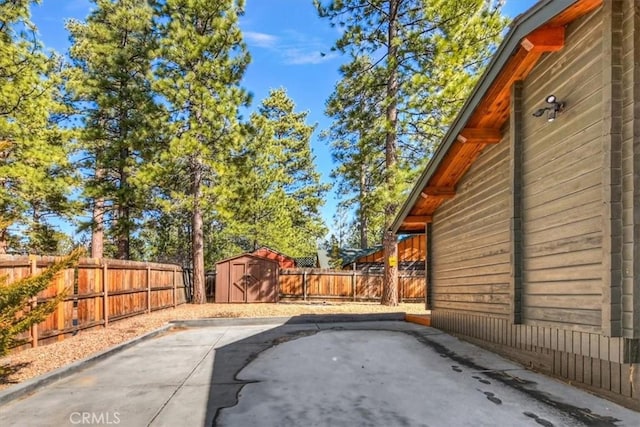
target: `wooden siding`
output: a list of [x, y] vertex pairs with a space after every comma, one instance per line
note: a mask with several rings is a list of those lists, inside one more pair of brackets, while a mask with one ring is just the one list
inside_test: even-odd
[[[510, 246], [509, 143], [504, 141], [486, 148], [458, 185], [456, 197], [443, 203], [434, 216], [430, 246], [432, 252], [432, 263], [431, 278], [433, 285], [430, 304], [433, 309], [447, 309], [489, 313], [506, 316], [510, 315]], [[505, 131], [505, 139], [510, 135]]]
[[[424, 262], [426, 253], [425, 244], [425, 234], [419, 234], [402, 240], [398, 244], [398, 257], [400, 262]], [[360, 263], [374, 263], [383, 262], [384, 258], [384, 252], [382, 248], [381, 249], [373, 253], [357, 258], [355, 262]]]
[[[546, 54], [523, 82], [524, 122], [522, 128], [522, 183], [523, 279], [523, 323], [539, 325], [577, 327], [590, 332], [601, 331], [603, 270], [602, 149], [602, 35], [602, 13], [598, 11], [573, 22], [566, 30], [566, 46], [561, 52]], [[552, 93], [561, 101], [566, 102], [566, 108], [553, 122], [531, 116], [532, 112], [545, 105], [545, 98]]]
[[640, 53], [640, 4], [633, 0], [627, 0], [623, 3], [622, 40], [622, 96], [622, 232], [623, 240], [622, 263], [622, 335], [631, 338], [640, 338], [640, 222], [637, 218], [640, 214]]
[[613, 337], [605, 337], [600, 334], [539, 325], [515, 325], [509, 319], [486, 316], [447, 310], [437, 310], [432, 313], [432, 326], [461, 336], [476, 344], [505, 355], [537, 370], [570, 380], [598, 390], [612, 393], [611, 397], [635, 408], [640, 407], [640, 375], [635, 373], [634, 364], [637, 360], [632, 358], [634, 349], [634, 342], [628, 339]]

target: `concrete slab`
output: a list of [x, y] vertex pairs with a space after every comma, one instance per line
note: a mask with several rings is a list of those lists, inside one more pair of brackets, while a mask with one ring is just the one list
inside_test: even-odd
[[370, 322], [359, 316], [357, 322], [331, 322], [325, 316], [322, 322], [235, 326], [229, 321], [220, 326], [175, 331], [134, 345], [90, 365], [57, 382], [41, 387], [30, 396], [0, 405], [0, 426], [59, 426], [84, 424], [129, 426], [222, 425], [233, 426], [256, 425], [474, 425], [590, 425], [637, 425], [638, 414], [549, 378], [526, 371], [521, 367], [435, 329], [393, 320]]
[[[550, 381], [567, 389], [556, 391], [561, 394], [544, 401], [482, 373], [478, 366], [461, 364], [408, 334], [377, 330], [325, 330], [313, 336], [301, 338], [267, 350], [238, 374], [237, 378], [249, 382], [241, 391], [237, 406], [221, 410], [217, 420], [221, 426], [267, 425], [279, 426], [316, 425], [344, 426], [361, 425], [381, 425], [530, 426], [535, 422], [546, 426], [585, 425], [624, 425], [637, 425], [638, 414], [607, 402], [598, 412], [591, 409], [598, 398], [536, 374], [536, 386], [543, 389]], [[469, 352], [468, 344], [459, 342], [448, 354], [475, 355], [483, 350]], [[569, 402], [576, 403], [572, 409]]]

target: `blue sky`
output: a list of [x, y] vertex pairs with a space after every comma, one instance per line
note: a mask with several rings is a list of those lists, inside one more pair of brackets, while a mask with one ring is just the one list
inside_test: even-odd
[[[268, 95], [270, 89], [284, 87], [297, 106], [297, 111], [309, 111], [308, 122], [319, 125], [312, 139], [312, 148], [316, 157], [316, 164], [325, 182], [329, 182], [329, 175], [333, 166], [330, 153], [326, 143], [319, 140], [319, 132], [330, 125], [329, 119], [324, 116], [324, 105], [339, 78], [338, 68], [343, 61], [339, 55], [329, 51], [338, 34], [336, 30], [330, 27], [328, 21], [319, 19], [311, 0], [246, 0], [246, 12], [240, 23], [252, 57], [252, 62], [245, 75], [243, 86], [254, 95], [253, 108]], [[61, 53], [66, 53], [69, 46], [68, 36], [63, 23], [70, 18], [84, 20], [92, 6], [91, 0], [42, 0], [41, 4], [32, 9], [32, 19], [38, 28], [44, 45]], [[504, 10], [507, 15], [513, 17], [524, 11], [534, 4], [536, 0], [506, 0]], [[328, 195], [323, 211], [325, 222], [330, 228], [337, 201], [332, 191]]]

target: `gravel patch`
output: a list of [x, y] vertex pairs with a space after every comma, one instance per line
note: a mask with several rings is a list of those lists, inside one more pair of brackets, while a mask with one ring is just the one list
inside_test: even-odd
[[110, 324], [107, 328], [99, 327], [89, 330], [81, 331], [77, 335], [55, 343], [28, 349], [0, 358], [0, 366], [10, 373], [0, 379], [0, 390], [51, 371], [109, 348], [161, 327], [172, 320], [184, 320], [208, 318], [271, 317], [283, 317], [307, 314], [337, 314], [344, 313], [355, 314], [401, 312], [420, 314], [425, 314], [424, 303], [409, 304], [405, 303], [394, 307], [384, 306], [377, 303], [280, 303], [276, 304], [207, 304], [199, 305], [185, 304], [173, 309], [169, 309], [121, 320]]

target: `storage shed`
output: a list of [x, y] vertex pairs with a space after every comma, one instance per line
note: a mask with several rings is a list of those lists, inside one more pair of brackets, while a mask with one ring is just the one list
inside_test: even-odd
[[278, 287], [279, 266], [277, 261], [251, 254], [244, 254], [220, 261], [216, 265], [216, 280], [215, 303], [236, 303], [277, 302], [279, 294]]

